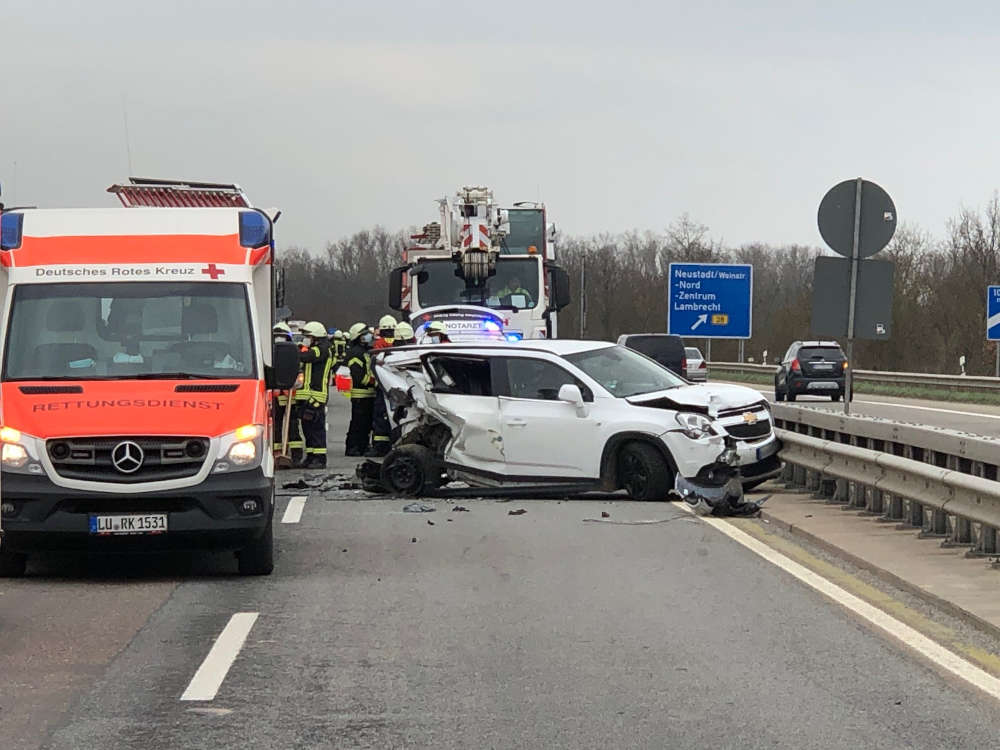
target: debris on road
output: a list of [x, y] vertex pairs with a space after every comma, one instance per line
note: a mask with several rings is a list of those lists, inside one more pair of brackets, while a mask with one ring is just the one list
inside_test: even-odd
[[513, 516], [517, 516], [525, 514], [527, 511], [523, 508], [519, 509], [513, 510], [508, 511], [508, 515]]
[[417, 502], [407, 504], [403, 508], [403, 512], [412, 513], [420, 513], [435, 512], [436, 510], [435, 506]]
[[412, 537], [411, 539], [411, 543], [415, 543], [417, 542], [417, 538], [416, 537]]
[[602, 511], [601, 516], [603, 518], [610, 518], [610, 513], [609, 513], [606, 511]]
[[459, 505], [452, 507], [452, 512], [469, 512], [469, 509], [463, 506]]
[[428, 525], [433, 526], [436, 524], [432, 521], [428, 519], [427, 522]]

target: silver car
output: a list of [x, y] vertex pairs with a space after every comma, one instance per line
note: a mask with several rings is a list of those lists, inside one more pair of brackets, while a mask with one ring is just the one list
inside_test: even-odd
[[685, 347], [685, 356], [684, 377], [688, 380], [694, 382], [703, 382], [707, 381], [707, 363], [699, 349], [695, 347]]

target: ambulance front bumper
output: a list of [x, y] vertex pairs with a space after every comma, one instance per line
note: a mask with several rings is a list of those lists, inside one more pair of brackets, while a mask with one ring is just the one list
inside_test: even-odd
[[[95, 552], [150, 551], [185, 548], [240, 549], [264, 533], [273, 516], [273, 481], [258, 469], [208, 477], [197, 485], [176, 490], [136, 494], [97, 493], [58, 487], [46, 477], [2, 472], [2, 501], [0, 505], [0, 522], [4, 530], [3, 548], [16, 552], [82, 550]], [[166, 514], [167, 528], [164, 532], [114, 536], [92, 533], [92, 517], [126, 514]]]

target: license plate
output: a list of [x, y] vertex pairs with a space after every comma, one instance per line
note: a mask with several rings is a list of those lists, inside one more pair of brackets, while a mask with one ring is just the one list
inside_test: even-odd
[[828, 371], [833, 369], [833, 364], [829, 363], [816, 363], [812, 365], [812, 369], [817, 370], [823, 370]]
[[121, 515], [91, 515], [89, 519], [90, 533], [100, 535], [158, 534], [167, 532], [167, 514], [126, 514]]
[[807, 390], [825, 390], [836, 389], [840, 387], [834, 382], [810, 382], [807, 386]]

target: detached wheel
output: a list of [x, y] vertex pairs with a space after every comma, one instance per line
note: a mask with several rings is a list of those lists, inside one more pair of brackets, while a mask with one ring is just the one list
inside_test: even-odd
[[238, 570], [240, 575], [247, 576], [255, 576], [270, 575], [274, 567], [273, 525], [269, 522], [263, 534], [250, 545], [237, 552]]
[[0, 547], [0, 577], [7, 578], [19, 578], [24, 576], [26, 572], [27, 554], [11, 552]]
[[626, 443], [619, 453], [617, 464], [617, 475], [620, 486], [625, 489], [633, 500], [643, 501], [654, 500], [665, 500], [674, 483], [673, 472], [658, 450], [649, 444], [638, 442]]
[[392, 493], [405, 496], [418, 496], [426, 491], [435, 489], [440, 483], [441, 472], [436, 466], [436, 460], [432, 451], [423, 445], [409, 444], [392, 449], [382, 462], [381, 483]]

